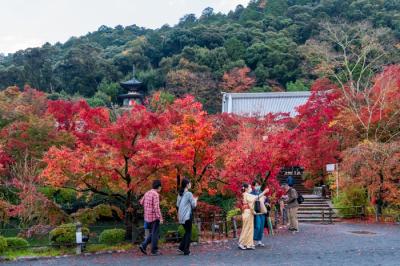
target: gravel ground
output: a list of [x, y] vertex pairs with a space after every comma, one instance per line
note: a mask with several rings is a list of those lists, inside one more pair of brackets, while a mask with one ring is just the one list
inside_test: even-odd
[[126, 253], [85, 256], [74, 256], [66, 258], [29, 261], [8, 262], [3, 264], [8, 266], [15, 265], [55, 265], [59, 266], [92, 265], [111, 265], [115, 266], [130, 265], [204, 265], [244, 265], [248, 266], [255, 265], [356, 265], [400, 265], [400, 225], [359, 224], [340, 223], [332, 225], [308, 224], [301, 224], [300, 233], [294, 234], [285, 231], [273, 237], [264, 238], [265, 247], [254, 250], [242, 251], [238, 249], [234, 240], [226, 243], [207, 245], [201, 245], [193, 247], [191, 256], [177, 256], [174, 250], [165, 250], [162, 256], [154, 257], [141, 255], [136, 250]]

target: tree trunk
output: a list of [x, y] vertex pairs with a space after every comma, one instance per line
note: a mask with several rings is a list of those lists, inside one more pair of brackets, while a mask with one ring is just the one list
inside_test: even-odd
[[177, 192], [179, 192], [180, 188], [181, 181], [180, 174], [178, 171], [176, 178], [177, 184]]
[[381, 216], [382, 216], [382, 212], [383, 202], [382, 196], [383, 192], [382, 188], [384, 180], [384, 176], [383, 175], [382, 170], [379, 171], [380, 182], [379, 191], [376, 202], [376, 219], [377, 223], [379, 221]]
[[126, 234], [125, 238], [128, 240], [132, 240], [133, 224], [133, 215], [132, 196], [132, 192], [130, 191], [128, 191], [127, 196], [125, 207], [125, 224]]

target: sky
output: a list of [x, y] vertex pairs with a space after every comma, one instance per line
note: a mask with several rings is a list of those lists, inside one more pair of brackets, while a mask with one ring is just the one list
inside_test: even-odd
[[80, 36], [97, 29], [102, 25], [113, 27], [120, 25], [126, 26], [134, 24], [148, 28], [158, 28], [165, 24], [175, 25], [184, 14], [194, 13], [199, 16], [204, 8], [211, 7], [217, 12], [227, 13], [239, 4], [246, 6], [249, 0], [0, 0], [0, 53], [7, 54], [22, 49], [40, 46], [47, 42], [53, 43], [66, 41], [72, 36]]

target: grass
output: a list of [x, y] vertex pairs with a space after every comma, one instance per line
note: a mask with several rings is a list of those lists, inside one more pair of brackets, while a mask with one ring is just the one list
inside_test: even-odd
[[133, 248], [133, 244], [129, 243], [119, 243], [121, 244], [112, 245], [112, 246], [104, 244], [90, 244], [86, 246], [85, 252], [93, 253], [101, 251], [109, 251], [124, 250], [128, 250]]
[[75, 250], [76, 249], [70, 248], [62, 248], [44, 247], [42, 248], [18, 249], [11, 250], [7, 250], [3, 255], [3, 257], [7, 260], [15, 260], [16, 258], [23, 257], [31, 257], [52, 256], [56, 256], [68, 254], [73, 254]]
[[[53, 256], [57, 256], [71, 254], [75, 254], [75, 248], [66, 248], [44, 247], [39, 248], [19, 249], [7, 250], [2, 256], [7, 260], [14, 260], [20, 257], [32, 257]], [[133, 245], [130, 243], [120, 243], [112, 246], [103, 244], [88, 244], [83, 252], [88, 253], [93, 253], [103, 251], [129, 250], [133, 248]]]

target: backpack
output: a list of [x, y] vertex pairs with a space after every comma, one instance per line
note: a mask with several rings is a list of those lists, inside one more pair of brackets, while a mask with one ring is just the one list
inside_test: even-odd
[[254, 204], [254, 211], [257, 213], [261, 213], [261, 203], [259, 197], [258, 197]]
[[302, 204], [304, 201], [304, 197], [298, 193], [298, 195], [297, 200], [298, 204]]

